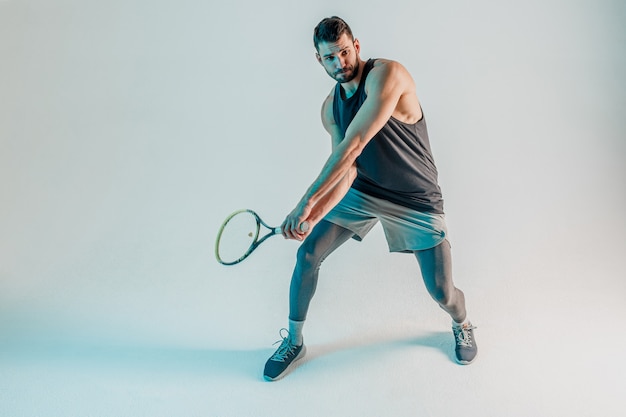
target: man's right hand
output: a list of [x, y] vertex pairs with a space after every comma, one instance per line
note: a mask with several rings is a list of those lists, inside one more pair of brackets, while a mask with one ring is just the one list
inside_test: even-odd
[[307, 204], [299, 203], [286, 217], [281, 226], [283, 236], [287, 239], [291, 239], [301, 241], [305, 239], [310, 233], [313, 228], [309, 221], [307, 222], [308, 226], [303, 229], [302, 224], [307, 221], [308, 216], [311, 212], [311, 208]]

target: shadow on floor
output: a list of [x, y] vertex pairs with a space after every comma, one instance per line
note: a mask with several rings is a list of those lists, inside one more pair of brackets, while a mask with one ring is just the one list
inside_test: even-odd
[[[140, 347], [133, 348], [84, 346], [67, 344], [44, 344], [36, 346], [14, 346], [10, 349], [0, 346], [0, 362], [33, 366], [43, 365], [48, 367], [73, 369], [77, 372], [85, 373], [98, 372], [146, 374], [157, 376], [178, 375], [213, 378], [250, 378], [263, 381], [262, 373], [265, 362], [272, 354], [275, 348], [271, 346], [266, 349], [246, 350], [230, 350]], [[453, 341], [450, 332], [434, 332], [404, 339], [372, 335], [357, 338], [343, 339], [327, 344], [307, 345], [307, 355], [299, 365], [316, 363], [319, 367], [330, 361], [333, 367], [338, 363], [352, 364], [376, 360], [385, 355], [392, 355], [398, 352], [422, 347], [438, 351], [453, 361]]]

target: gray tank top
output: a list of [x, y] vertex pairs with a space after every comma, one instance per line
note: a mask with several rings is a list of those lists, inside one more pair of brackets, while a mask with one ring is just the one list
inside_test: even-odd
[[[420, 120], [414, 124], [408, 124], [391, 117], [383, 127], [371, 140], [357, 159], [357, 177], [352, 186], [355, 190], [416, 210], [443, 214], [443, 200], [438, 181], [438, 174], [431, 151], [424, 115]], [[335, 88], [333, 110], [334, 119], [344, 136], [349, 125], [366, 98], [365, 80], [375, 61], [371, 59], [366, 63], [360, 83], [356, 92], [349, 99], [343, 99], [343, 90], [339, 82]]]

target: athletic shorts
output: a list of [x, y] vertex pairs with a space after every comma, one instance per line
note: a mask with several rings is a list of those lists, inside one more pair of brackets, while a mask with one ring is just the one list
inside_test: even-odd
[[447, 236], [447, 232], [444, 214], [417, 211], [361, 192], [351, 188], [344, 198], [323, 218], [332, 223], [343, 227], [353, 232], [356, 240], [362, 240], [378, 221], [382, 224], [390, 252], [410, 252], [432, 248], [440, 244]]

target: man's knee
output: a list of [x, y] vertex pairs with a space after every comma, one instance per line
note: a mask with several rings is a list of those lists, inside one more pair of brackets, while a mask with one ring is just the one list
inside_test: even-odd
[[351, 231], [340, 226], [335, 225], [326, 221], [321, 221], [315, 228], [311, 234], [301, 244], [297, 252], [297, 264], [299, 268], [318, 270], [323, 261], [337, 248], [342, 244], [349, 239], [352, 234]]
[[316, 251], [316, 247], [315, 242], [310, 239], [306, 239], [300, 246], [297, 251], [297, 263], [302, 266], [307, 265], [312, 265], [316, 263], [319, 258], [319, 256]]

